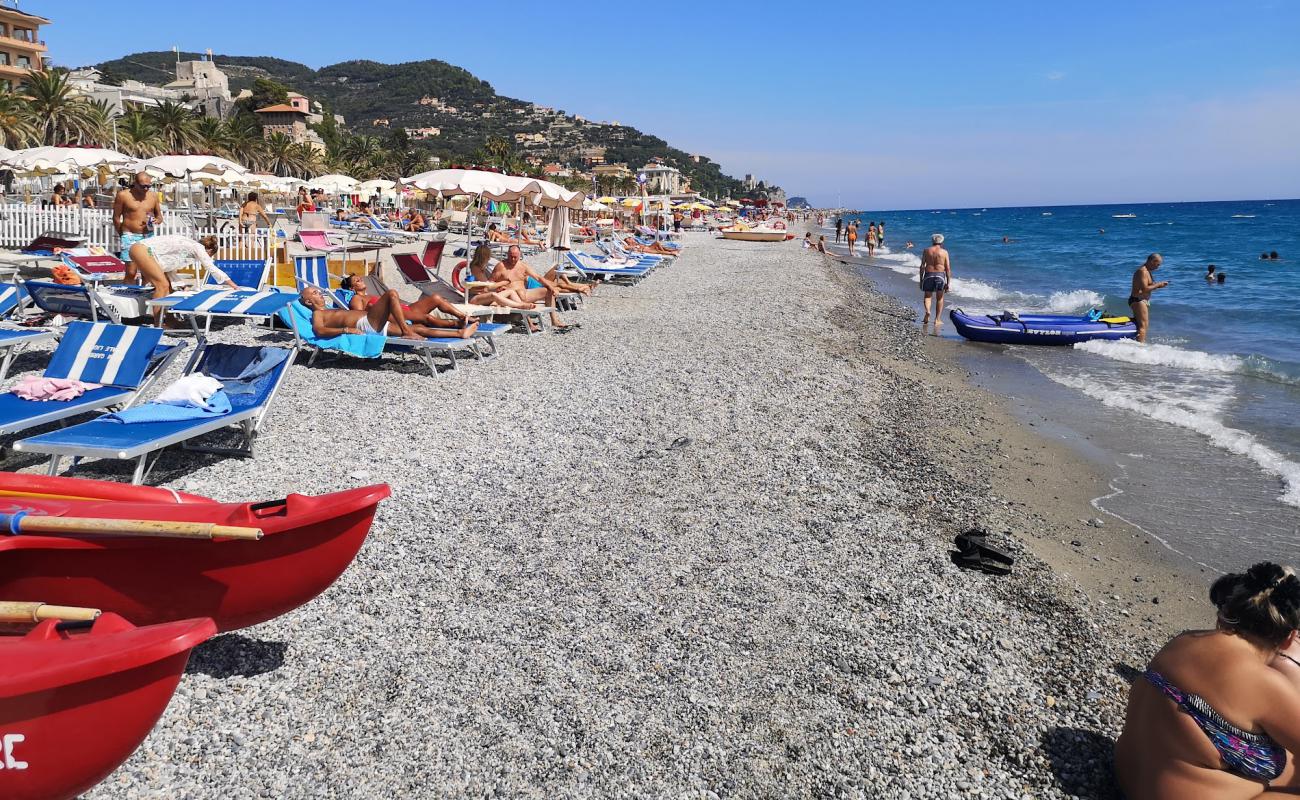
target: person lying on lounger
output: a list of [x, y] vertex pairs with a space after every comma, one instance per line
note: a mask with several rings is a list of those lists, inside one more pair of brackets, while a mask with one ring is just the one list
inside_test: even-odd
[[388, 292], [364, 311], [349, 309], [330, 309], [319, 287], [309, 286], [300, 291], [299, 300], [312, 311], [312, 327], [315, 335], [323, 338], [346, 334], [379, 334], [417, 340], [423, 338], [468, 338], [477, 329], [477, 323], [461, 329], [457, 337], [447, 337], [450, 331], [407, 322], [395, 292]]
[[[480, 245], [474, 252], [469, 268], [474, 280], [482, 282], [494, 283], [492, 273], [499, 262], [492, 261], [490, 248], [486, 245]], [[555, 284], [561, 289], [567, 292], [581, 293], [586, 296], [592, 296], [594, 288], [593, 284], [572, 281], [558, 272], [557, 268], [553, 267], [542, 276], [547, 280]], [[506, 289], [504, 282], [494, 281], [499, 285], [498, 289]]]
[[468, 298], [470, 303], [478, 305], [496, 305], [521, 310], [531, 310], [537, 305], [522, 299], [506, 280], [494, 280], [492, 274], [499, 262], [493, 259], [490, 245], [481, 244], [476, 247], [469, 265], [470, 279], [486, 285], [471, 288]]
[[645, 246], [631, 237], [625, 237], [623, 240], [625, 247], [630, 251], [651, 254], [670, 256], [674, 256], [679, 255], [677, 251], [664, 247], [658, 242]]
[[498, 230], [497, 223], [491, 223], [487, 230], [488, 241], [495, 243], [500, 243], [514, 245], [519, 245], [523, 244], [539, 246], [543, 243], [539, 241], [532, 240], [522, 234], [518, 239], [512, 238], [507, 234]]
[[[492, 282], [504, 282], [525, 302], [544, 302], [549, 306], [554, 307], [556, 298], [562, 291], [558, 285], [538, 273], [522, 260], [520, 248], [513, 244], [509, 249], [505, 260], [497, 264], [491, 275]], [[563, 332], [579, 326], [566, 324], [554, 310], [550, 315], [553, 328], [557, 331]], [[530, 280], [537, 285], [530, 288]]]
[[[389, 289], [384, 295], [378, 296], [368, 294], [366, 282], [362, 276], [357, 274], [345, 274], [339, 288], [350, 293], [349, 309], [356, 311], [366, 311], [385, 296], [393, 296], [403, 311], [405, 319], [409, 322], [450, 331], [443, 335], [466, 337], [465, 331], [477, 324], [472, 318], [447, 300], [436, 295], [425, 295], [409, 305], [402, 303], [395, 290]], [[432, 313], [435, 309], [449, 315], [451, 319], [438, 316]]]

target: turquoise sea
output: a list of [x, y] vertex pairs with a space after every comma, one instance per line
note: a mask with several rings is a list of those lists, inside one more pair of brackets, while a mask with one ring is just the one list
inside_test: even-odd
[[[971, 311], [1043, 311], [1067, 313], [1099, 308], [1125, 314], [1131, 274], [1151, 251], [1165, 256], [1155, 279], [1172, 283], [1153, 297], [1150, 342], [1087, 343], [1073, 348], [962, 346], [985, 386], [1015, 398], [1021, 409], [1112, 468], [1115, 492], [1098, 506], [1135, 522], [1192, 560], [1219, 570], [1239, 566], [1255, 556], [1300, 562], [1300, 302], [1300, 200], [1256, 201], [864, 212], [860, 221], [885, 221], [887, 247], [874, 258], [857, 257], [867, 276], [919, 309], [920, 294], [915, 285], [919, 251], [940, 231], [952, 258], [955, 281], [947, 305]], [[1210, 263], [1227, 276], [1223, 285], [1203, 279]], [[824, 227], [829, 242], [833, 237], [833, 216]], [[950, 321], [941, 334], [955, 337]], [[1275, 250], [1279, 259], [1260, 259]]]

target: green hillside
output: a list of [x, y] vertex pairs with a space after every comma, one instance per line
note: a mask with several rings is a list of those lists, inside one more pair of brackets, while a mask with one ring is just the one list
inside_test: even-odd
[[[390, 65], [366, 60], [348, 61], [314, 70], [305, 65], [270, 57], [218, 55], [213, 58], [230, 79], [232, 94], [251, 87], [257, 78], [273, 80], [346, 118], [348, 128], [355, 133], [379, 134], [398, 127], [440, 127], [439, 136], [418, 143], [448, 163], [466, 163], [483, 148], [489, 136], [501, 136], [513, 142], [516, 134], [544, 134], [545, 141], [525, 146], [524, 154], [576, 165], [583, 147], [604, 146], [606, 162], [626, 162], [634, 169], [658, 156], [691, 178], [693, 188], [710, 195], [743, 196], [741, 182], [723, 173], [717, 164], [700, 155], [699, 161], [657, 137], [627, 126], [599, 125], [558, 114], [544, 115], [525, 101], [498, 95], [491, 85], [461, 68], [434, 59]], [[128, 79], [163, 85], [173, 78], [176, 55], [169, 50], [133, 54], [97, 65], [107, 80], [118, 82]], [[203, 58], [201, 54], [181, 52], [182, 61]]]

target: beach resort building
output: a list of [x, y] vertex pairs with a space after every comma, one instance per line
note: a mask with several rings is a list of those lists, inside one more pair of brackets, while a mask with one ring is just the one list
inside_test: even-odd
[[671, 195], [684, 191], [684, 178], [679, 169], [656, 160], [643, 166], [640, 170], [647, 178], [646, 184], [650, 192], [658, 194]]
[[47, 52], [46, 44], [40, 39], [39, 26], [49, 24], [51, 20], [18, 10], [16, 3], [5, 0], [0, 0], [0, 87], [13, 88], [25, 82], [27, 76], [31, 71], [41, 69]]
[[223, 118], [232, 112], [235, 99], [231, 94], [227, 77], [211, 60], [210, 50], [208, 57], [200, 60], [176, 62], [176, 78], [163, 86], [154, 86], [135, 80], [125, 80], [119, 85], [104, 84], [101, 72], [90, 66], [69, 71], [69, 82], [77, 91], [91, 99], [106, 103], [114, 113], [122, 114], [130, 107], [136, 108], [158, 106], [165, 102], [182, 103], [207, 116]]

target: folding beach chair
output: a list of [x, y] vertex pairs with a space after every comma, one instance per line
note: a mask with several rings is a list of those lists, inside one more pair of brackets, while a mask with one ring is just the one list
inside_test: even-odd
[[105, 287], [92, 284], [67, 285], [44, 281], [28, 280], [23, 284], [32, 302], [43, 311], [57, 317], [88, 318], [93, 322], [99, 322], [102, 318], [119, 325], [124, 319], [133, 319], [145, 316], [147, 312], [147, 303], [153, 292], [152, 287], [125, 286]]
[[25, 400], [12, 393], [0, 393], [0, 434], [9, 434], [47, 423], [61, 421], [86, 412], [131, 405], [186, 345], [161, 345], [162, 329], [78, 321], [69, 324], [42, 377], [69, 379], [100, 384], [101, 388], [88, 390], [73, 400]]
[[196, 351], [190, 360], [192, 364], [200, 355], [204, 347], [214, 319], [242, 320], [269, 324], [276, 314], [296, 297], [295, 293], [273, 289], [252, 290], [206, 289], [192, 295], [177, 297], [168, 310], [173, 316], [188, 319], [198, 342]]
[[[74, 468], [84, 458], [137, 460], [132, 483], [141, 484], [164, 449], [176, 444], [193, 451], [250, 457], [262, 424], [296, 354], [297, 348], [253, 347], [223, 343], [207, 345], [199, 359], [186, 368], [185, 374], [204, 374], [224, 382], [232, 410], [224, 415], [170, 420], [160, 413], [158, 421], [115, 422], [110, 415], [14, 443], [15, 451], [51, 455], [48, 474], [57, 475], [63, 456], [72, 456]], [[195, 442], [200, 436], [234, 427], [239, 443], [234, 447], [204, 446]], [[147, 403], [136, 407], [135, 413], [161, 404]]]
[[322, 230], [315, 230], [299, 229], [298, 236], [300, 241], [308, 250], [325, 253], [340, 252], [345, 249], [343, 245], [335, 244], [329, 241], [326, 231]]
[[328, 351], [344, 353], [361, 358], [378, 358], [382, 353], [415, 355], [436, 378], [438, 371], [434, 355], [447, 357], [451, 371], [457, 368], [456, 353], [466, 353], [478, 360], [487, 360], [493, 356], [482, 349], [481, 338], [427, 338], [414, 340], [377, 334], [345, 334], [329, 337], [317, 337], [312, 327], [312, 310], [295, 299], [278, 313], [280, 320], [290, 327], [302, 347], [312, 351], [307, 365], [312, 365], [321, 353]]
[[[253, 289], [260, 289], [265, 283], [269, 266], [268, 261], [264, 259], [251, 259], [247, 260], [215, 260], [216, 265], [238, 286]], [[207, 284], [216, 284], [216, 278], [210, 274], [207, 277]]]
[[308, 286], [313, 286], [319, 289], [328, 296], [341, 307], [346, 307], [340, 296], [333, 290], [332, 285], [341, 283], [342, 276], [330, 273], [328, 267], [328, 256], [311, 254], [294, 256], [294, 266], [295, 284], [299, 291]]

